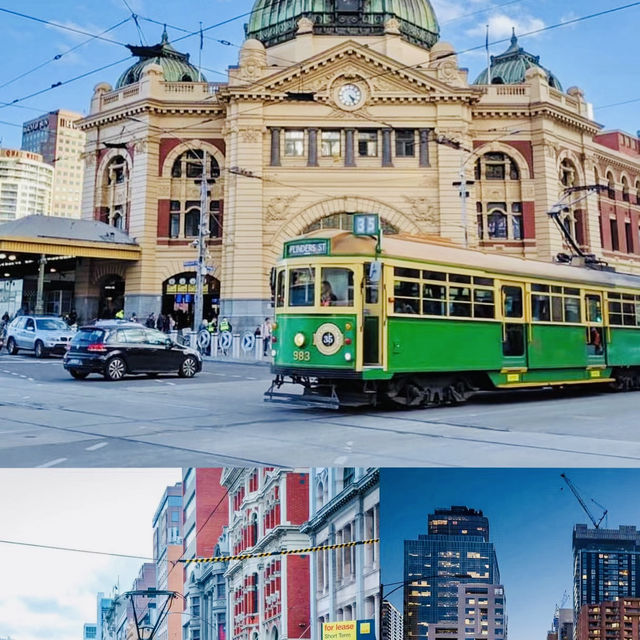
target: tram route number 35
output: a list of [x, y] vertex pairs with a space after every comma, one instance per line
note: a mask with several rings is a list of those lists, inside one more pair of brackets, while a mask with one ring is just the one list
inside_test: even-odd
[[300, 350], [294, 350], [293, 353], [293, 359], [297, 361], [310, 361], [311, 357], [311, 355], [310, 351]]

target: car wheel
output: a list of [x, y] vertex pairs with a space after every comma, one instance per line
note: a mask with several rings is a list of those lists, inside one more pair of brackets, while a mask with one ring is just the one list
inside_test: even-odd
[[15, 341], [13, 338], [9, 338], [9, 339], [7, 343], [7, 350], [11, 355], [15, 355], [18, 354], [18, 349]]
[[192, 356], [187, 356], [183, 361], [180, 368], [178, 373], [180, 377], [189, 378], [193, 377], [196, 373], [198, 369], [198, 364], [196, 359]]
[[47, 353], [41, 340], [36, 341], [34, 348], [35, 356], [35, 357], [41, 359], [46, 357]]
[[127, 369], [125, 361], [119, 357], [114, 357], [108, 361], [105, 366], [104, 377], [108, 380], [113, 381], [117, 381], [122, 379], [126, 373], [126, 369]]
[[69, 372], [73, 378], [79, 380], [83, 380], [88, 376], [88, 372], [83, 372], [76, 370], [70, 370]]

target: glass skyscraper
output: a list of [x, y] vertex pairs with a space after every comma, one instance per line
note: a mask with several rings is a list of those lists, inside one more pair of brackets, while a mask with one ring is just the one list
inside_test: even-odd
[[405, 638], [428, 638], [428, 623], [445, 622], [458, 622], [458, 584], [500, 584], [500, 578], [497, 560], [493, 543], [489, 542], [489, 522], [482, 512], [465, 507], [455, 506], [448, 509], [438, 509], [428, 517], [428, 535], [418, 535], [418, 540], [404, 540], [404, 579], [406, 583], [404, 598], [404, 627]]

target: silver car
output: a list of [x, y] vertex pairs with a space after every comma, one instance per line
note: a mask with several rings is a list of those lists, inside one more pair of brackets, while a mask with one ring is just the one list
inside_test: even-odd
[[53, 316], [46, 316], [24, 315], [14, 319], [7, 328], [5, 341], [8, 353], [15, 355], [21, 350], [33, 351], [36, 357], [42, 358], [52, 353], [61, 354], [65, 353], [74, 333], [61, 318]]

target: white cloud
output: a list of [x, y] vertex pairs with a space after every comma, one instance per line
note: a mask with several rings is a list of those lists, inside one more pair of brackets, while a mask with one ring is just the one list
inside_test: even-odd
[[[490, 16], [488, 20], [489, 28], [489, 39], [492, 41], [510, 37], [512, 33], [512, 29], [515, 28], [516, 35], [523, 34], [543, 28], [546, 24], [542, 19], [531, 16], [522, 15], [516, 18], [501, 13]], [[482, 24], [466, 31], [467, 35], [473, 37], [484, 37], [486, 33], [486, 24]]]
[[432, 0], [432, 4], [439, 22], [442, 25], [457, 20], [462, 19], [462, 17], [480, 10], [486, 7], [488, 10], [492, 4], [486, 0]]
[[[145, 556], [152, 556], [152, 517], [165, 487], [180, 480], [180, 471], [175, 469], [15, 470], [2, 469], [0, 473], [0, 539]], [[83, 622], [95, 621], [96, 595], [98, 591], [109, 592], [119, 580], [122, 590], [129, 588], [143, 560], [124, 559], [4, 544], [0, 543], [0, 564], [3, 578], [0, 582], [0, 637], [9, 635], [17, 640], [76, 640], [81, 636]]]

